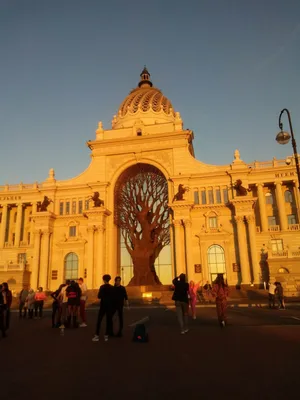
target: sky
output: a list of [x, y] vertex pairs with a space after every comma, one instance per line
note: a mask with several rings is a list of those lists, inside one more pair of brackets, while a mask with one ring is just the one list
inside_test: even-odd
[[[94, 139], [98, 121], [103, 121], [104, 129], [110, 129], [112, 119], [122, 101], [137, 84], [141, 70], [146, 65], [151, 75], [152, 82], [170, 99], [175, 110], [180, 112], [186, 128], [194, 130], [194, 145], [196, 158], [206, 163], [222, 165], [231, 163], [236, 147], [240, 150], [241, 158], [246, 162], [270, 160], [274, 157], [285, 158], [293, 152], [291, 144], [283, 146], [276, 143], [275, 138], [278, 131], [278, 116], [282, 108], [290, 109], [296, 139], [300, 149], [300, 0], [154, 0], [150, 1], [124, 0], [0, 0], [0, 185], [44, 181], [50, 168], [54, 168], [57, 180], [68, 179], [81, 173], [90, 164], [90, 152], [85, 143], [90, 139]], [[284, 117], [284, 128], [288, 131], [288, 120]]]

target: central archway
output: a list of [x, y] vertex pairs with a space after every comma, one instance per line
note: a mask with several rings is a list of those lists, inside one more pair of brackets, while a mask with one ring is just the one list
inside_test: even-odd
[[158, 272], [160, 268], [159, 262], [162, 256], [165, 260], [163, 265], [168, 265], [171, 271], [171, 256], [168, 261], [166, 257], [166, 249], [170, 244], [170, 230], [168, 200], [168, 186], [167, 181], [163, 173], [155, 166], [144, 163], [140, 163], [132, 166], [125, 170], [120, 176], [115, 186], [114, 194], [115, 208], [115, 212], [114, 216], [115, 222], [119, 229], [120, 236], [121, 272], [125, 267], [127, 271], [125, 279], [129, 285], [159, 285], [161, 282]]

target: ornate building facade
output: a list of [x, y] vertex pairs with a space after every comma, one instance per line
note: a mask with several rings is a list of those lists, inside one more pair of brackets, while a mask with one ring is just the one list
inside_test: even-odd
[[[46, 289], [55, 289], [64, 279], [84, 277], [89, 288], [99, 287], [103, 273], [121, 274], [126, 285], [132, 276], [132, 263], [114, 221], [115, 193], [114, 189], [121, 174], [135, 164], [150, 164], [158, 168], [164, 175], [168, 183], [171, 224], [171, 244], [162, 251], [156, 262], [156, 268], [162, 283], [169, 285], [173, 276], [185, 271], [190, 279], [211, 282], [219, 271], [224, 273], [230, 285], [249, 284], [259, 284], [269, 279], [280, 279], [286, 282], [286, 287], [296, 291], [300, 276], [300, 200], [294, 161], [276, 160], [248, 163], [242, 161], [238, 149], [234, 154], [234, 159], [228, 166], [209, 165], [195, 159], [193, 147], [194, 132], [184, 128], [180, 114], [174, 111], [171, 103], [158, 88], [153, 87], [148, 71], [144, 69], [138, 86], [126, 97], [112, 121], [111, 129], [106, 130], [99, 121], [94, 140], [86, 143], [91, 151], [91, 163], [83, 173], [69, 180], [56, 180], [54, 169], [50, 169], [48, 178], [40, 183], [0, 186], [0, 279], [8, 281], [17, 291], [24, 283], [29, 283], [34, 288], [41, 286]], [[97, 191], [104, 204], [95, 208], [92, 198]], [[182, 201], [175, 198], [180, 184], [186, 189]]]

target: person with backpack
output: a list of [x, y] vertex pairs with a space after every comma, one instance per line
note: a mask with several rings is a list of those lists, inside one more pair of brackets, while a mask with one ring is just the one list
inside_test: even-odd
[[181, 331], [181, 334], [186, 334], [188, 331], [188, 320], [189, 298], [189, 285], [186, 281], [186, 275], [182, 273], [179, 277], [176, 277], [173, 281], [174, 288], [174, 292], [172, 298], [175, 302], [177, 316]]
[[114, 295], [115, 291], [113, 286], [109, 284], [111, 279], [111, 275], [105, 274], [102, 279], [104, 284], [100, 286], [98, 294], [98, 299], [100, 299], [100, 305], [96, 327], [95, 335], [92, 339], [93, 342], [99, 342], [99, 336], [101, 325], [102, 320], [105, 315], [106, 317], [106, 329], [104, 339], [106, 341], [108, 341], [109, 336], [113, 336], [113, 327], [112, 318], [114, 302]]
[[218, 274], [216, 279], [213, 285], [212, 292], [213, 297], [215, 297], [216, 301], [216, 307], [218, 319], [219, 323], [221, 327], [225, 327], [227, 322], [227, 317], [226, 313], [227, 307], [227, 297], [229, 293], [228, 287], [224, 280], [223, 274]]

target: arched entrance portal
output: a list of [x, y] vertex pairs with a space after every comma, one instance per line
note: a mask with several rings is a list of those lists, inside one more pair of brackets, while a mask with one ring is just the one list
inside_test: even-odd
[[160, 170], [152, 165], [140, 163], [130, 167], [121, 174], [116, 184], [114, 193], [115, 205], [115, 223], [118, 227], [119, 257], [120, 272], [124, 284], [135, 285], [149, 285], [170, 284], [172, 277], [172, 272], [170, 242], [170, 232], [168, 198], [168, 186], [166, 178]]
[[78, 257], [76, 253], [71, 252], [66, 255], [64, 263], [64, 270], [65, 280], [70, 279], [70, 280], [74, 280], [78, 279]]
[[224, 278], [226, 277], [226, 267], [224, 250], [221, 246], [217, 245], [214, 245], [210, 246], [207, 253], [208, 257], [208, 264], [210, 277], [212, 282], [216, 279], [217, 275], [217, 274], [222, 273], [225, 275]]

